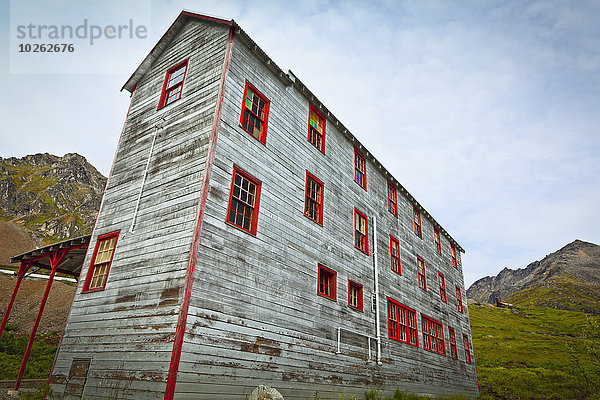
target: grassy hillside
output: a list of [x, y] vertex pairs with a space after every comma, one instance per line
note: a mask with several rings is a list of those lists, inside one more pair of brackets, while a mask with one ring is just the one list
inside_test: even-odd
[[470, 305], [469, 308], [480, 389], [482, 399], [557, 399], [565, 400], [600, 399], [600, 317], [577, 312], [535, 307], [520, 307], [512, 309], [503, 309], [481, 305]]

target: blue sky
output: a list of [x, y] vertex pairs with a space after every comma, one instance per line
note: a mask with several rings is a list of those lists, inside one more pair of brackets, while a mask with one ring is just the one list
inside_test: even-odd
[[523, 267], [577, 238], [600, 244], [600, 23], [600, 1], [322, 1], [108, 1], [87, 2], [18, 0], [19, 7], [31, 7], [25, 17], [38, 24], [54, 22], [79, 24], [85, 19], [104, 25], [133, 19], [149, 27], [148, 39], [102, 41], [91, 48], [81, 45], [69, 56], [67, 65], [57, 74], [48, 55], [27, 55], [37, 73], [11, 73], [11, 57], [16, 57], [13, 24], [24, 19], [22, 8], [11, 18], [9, 1], [1, 0], [0, 9], [2, 26], [0, 83], [5, 95], [0, 98], [0, 110], [3, 122], [0, 157], [22, 156], [40, 151], [60, 155], [70, 152], [80, 153], [107, 176], [130, 99], [120, 88], [183, 8], [235, 20], [282, 69], [291, 69], [451, 234], [466, 250], [463, 260], [466, 285], [485, 275], [496, 275], [503, 267]]

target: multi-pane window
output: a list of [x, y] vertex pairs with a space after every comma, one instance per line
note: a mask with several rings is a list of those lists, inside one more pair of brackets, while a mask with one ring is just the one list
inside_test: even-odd
[[442, 324], [435, 320], [426, 316], [422, 315], [422, 324], [423, 346], [424, 349], [444, 355], [446, 354], [445, 347], [443, 331], [443, 327]]
[[401, 274], [400, 251], [400, 245], [398, 240], [390, 234], [390, 246], [391, 264], [391, 270], [400, 274]]
[[463, 334], [463, 342], [465, 354], [465, 361], [469, 364], [471, 364], [471, 359], [470, 344], [469, 339], [467, 334]]
[[436, 250], [439, 255], [442, 255], [441, 244], [440, 234], [438, 229], [434, 227], [434, 241]]
[[457, 256], [456, 252], [456, 248], [454, 244], [450, 242], [452, 263], [455, 268], [458, 269]]
[[416, 208], [418, 207], [413, 207], [413, 212], [414, 232], [418, 237], [422, 238], [422, 233], [421, 216], [420, 211]]
[[393, 215], [397, 217], [398, 216], [397, 209], [397, 191], [395, 186], [388, 181], [387, 183], [388, 195], [388, 209]]
[[388, 299], [388, 317], [389, 337], [396, 340], [418, 346], [418, 336], [416, 318], [416, 311], [405, 306], [389, 298]]
[[326, 121], [324, 117], [314, 109], [311, 104], [309, 107], [309, 122], [308, 141], [312, 144], [318, 149], [325, 154], [325, 135]]
[[368, 221], [365, 215], [363, 214], [355, 208], [354, 217], [354, 239], [355, 247], [363, 252], [368, 255], [369, 254], [368, 241]]
[[458, 358], [455, 334], [455, 330], [453, 328], [449, 327], [448, 329], [449, 335], [450, 349], [451, 357], [454, 358]]
[[363, 189], [367, 190], [366, 169], [366, 159], [359, 151], [355, 149], [354, 154], [355, 175], [354, 178], [355, 182], [359, 184]]
[[456, 292], [457, 308], [459, 312], [463, 313], [463, 306], [461, 290], [459, 286], [455, 284]]
[[318, 266], [318, 271], [317, 292], [318, 294], [334, 300], [336, 299], [336, 279], [337, 273], [334, 271], [320, 264]]
[[84, 287], [84, 291], [99, 290], [104, 289], [112, 261], [116, 245], [119, 232], [115, 232], [100, 236], [99, 236], [93, 253], [92, 260], [86, 279]]
[[350, 280], [348, 282], [348, 305], [352, 308], [362, 311], [363, 309], [363, 286], [360, 284]]
[[267, 125], [270, 101], [264, 96], [252, 85], [248, 82], [246, 82], [242, 107], [242, 112], [240, 122], [240, 126], [264, 144], [266, 141]]
[[445, 278], [443, 274], [439, 272], [438, 273], [438, 279], [440, 295], [440, 299], [444, 302], [447, 302], [447, 297], [445, 283]]
[[232, 224], [252, 234], [256, 234], [259, 204], [260, 196], [261, 182], [238, 168], [234, 166], [227, 218], [227, 222]]
[[188, 60], [185, 60], [167, 71], [160, 99], [158, 108], [161, 108], [181, 98], [184, 80], [186, 73], [188, 64]]
[[419, 287], [423, 289], [423, 290], [427, 290], [426, 278], [425, 269], [425, 263], [423, 259], [417, 256], [417, 263], [418, 281]]
[[304, 213], [307, 217], [320, 224], [323, 224], [323, 202], [324, 186], [322, 182], [307, 171], [306, 176], [305, 203], [305, 209]]

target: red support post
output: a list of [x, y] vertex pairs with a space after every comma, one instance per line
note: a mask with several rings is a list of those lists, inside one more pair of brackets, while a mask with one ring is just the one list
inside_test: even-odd
[[25, 369], [29, 355], [42, 314], [45, 306], [57, 267], [64, 259], [69, 250], [60, 250], [50, 255], [51, 271], [39, 309], [35, 322], [30, 335], [28, 343], [21, 365], [15, 384], [14, 390], [18, 391]]
[[7, 322], [15, 299], [22, 280], [26, 272], [29, 267], [29, 263], [22, 261], [19, 268], [17, 276], [17, 280], [11, 296], [11, 298], [3, 318], [2, 322], [0, 326], [0, 338], [1, 338]]

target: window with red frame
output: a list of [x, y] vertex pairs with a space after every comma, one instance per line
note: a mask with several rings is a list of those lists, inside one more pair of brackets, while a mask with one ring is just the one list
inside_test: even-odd
[[400, 245], [398, 240], [390, 234], [390, 246], [391, 264], [391, 270], [400, 274], [401, 274], [400, 251]]
[[440, 294], [440, 298], [443, 302], [447, 302], [447, 297], [445, 283], [445, 278], [443, 274], [439, 272], [438, 273], [438, 278]]
[[323, 200], [324, 186], [322, 182], [307, 171], [306, 174], [305, 203], [305, 215], [312, 220], [320, 224], [323, 224]]
[[389, 298], [388, 299], [388, 326], [389, 338], [413, 345], [418, 346], [418, 335], [416, 317], [416, 311], [405, 306]]
[[434, 241], [436, 250], [439, 255], [442, 255], [441, 244], [440, 234], [438, 229], [434, 227]]
[[263, 95], [252, 85], [246, 80], [240, 123], [241, 127], [264, 144], [266, 143], [266, 139], [268, 119], [270, 101]]
[[334, 271], [320, 264], [319, 263], [318, 270], [317, 293], [325, 297], [335, 300], [336, 298], [336, 281], [337, 273]]
[[86, 279], [84, 286], [84, 291], [101, 290], [105, 288], [117, 241], [119, 233], [118, 231], [107, 234], [98, 237]]
[[326, 125], [326, 121], [324, 117], [314, 109], [312, 105], [309, 105], [309, 122], [308, 141], [319, 150], [325, 154], [325, 143]]
[[426, 316], [422, 315], [422, 325], [423, 347], [426, 350], [434, 352], [444, 355], [446, 354], [444, 341], [443, 328], [442, 324], [435, 320]]
[[468, 336], [469, 335], [463, 334], [463, 342], [465, 354], [465, 359], [466, 363], [471, 364], [472, 360], [471, 359], [470, 344]]
[[159, 109], [181, 98], [183, 85], [186, 73], [187, 72], [188, 60], [185, 60], [168, 70], [166, 74], [159, 102]]
[[234, 165], [227, 217], [227, 222], [242, 229], [252, 234], [256, 234], [260, 195], [261, 182], [255, 178], [240, 169]]
[[455, 330], [453, 328], [449, 327], [448, 326], [449, 337], [450, 347], [451, 357], [456, 359], [457, 357], [458, 359], [455, 334]]
[[355, 247], [363, 252], [368, 255], [369, 254], [368, 241], [368, 222], [367, 217], [355, 208], [354, 217], [354, 224], [355, 228], [354, 233], [354, 237]]
[[423, 259], [417, 256], [417, 263], [418, 281], [419, 287], [423, 289], [423, 290], [427, 290], [426, 278], [425, 269], [425, 263]]
[[414, 232], [418, 237], [422, 238], [422, 233], [421, 216], [420, 211], [415, 207], [413, 207], [413, 214], [414, 228]]
[[388, 192], [388, 209], [393, 215], [397, 217], [398, 216], [397, 209], [397, 191], [394, 185], [392, 185], [388, 180], [387, 184]]
[[356, 183], [358, 183], [363, 189], [367, 190], [366, 165], [366, 159], [359, 151], [355, 149], [354, 152], [355, 175], [354, 179]]
[[362, 311], [363, 309], [363, 286], [360, 284], [350, 280], [348, 282], [348, 303], [349, 307]]
[[463, 313], [463, 306], [461, 290], [459, 286], [455, 285], [456, 291], [457, 308], [459, 312]]
[[452, 263], [455, 268], [458, 269], [457, 256], [456, 252], [456, 248], [454, 244], [452, 243], [450, 243], [451, 251]]

